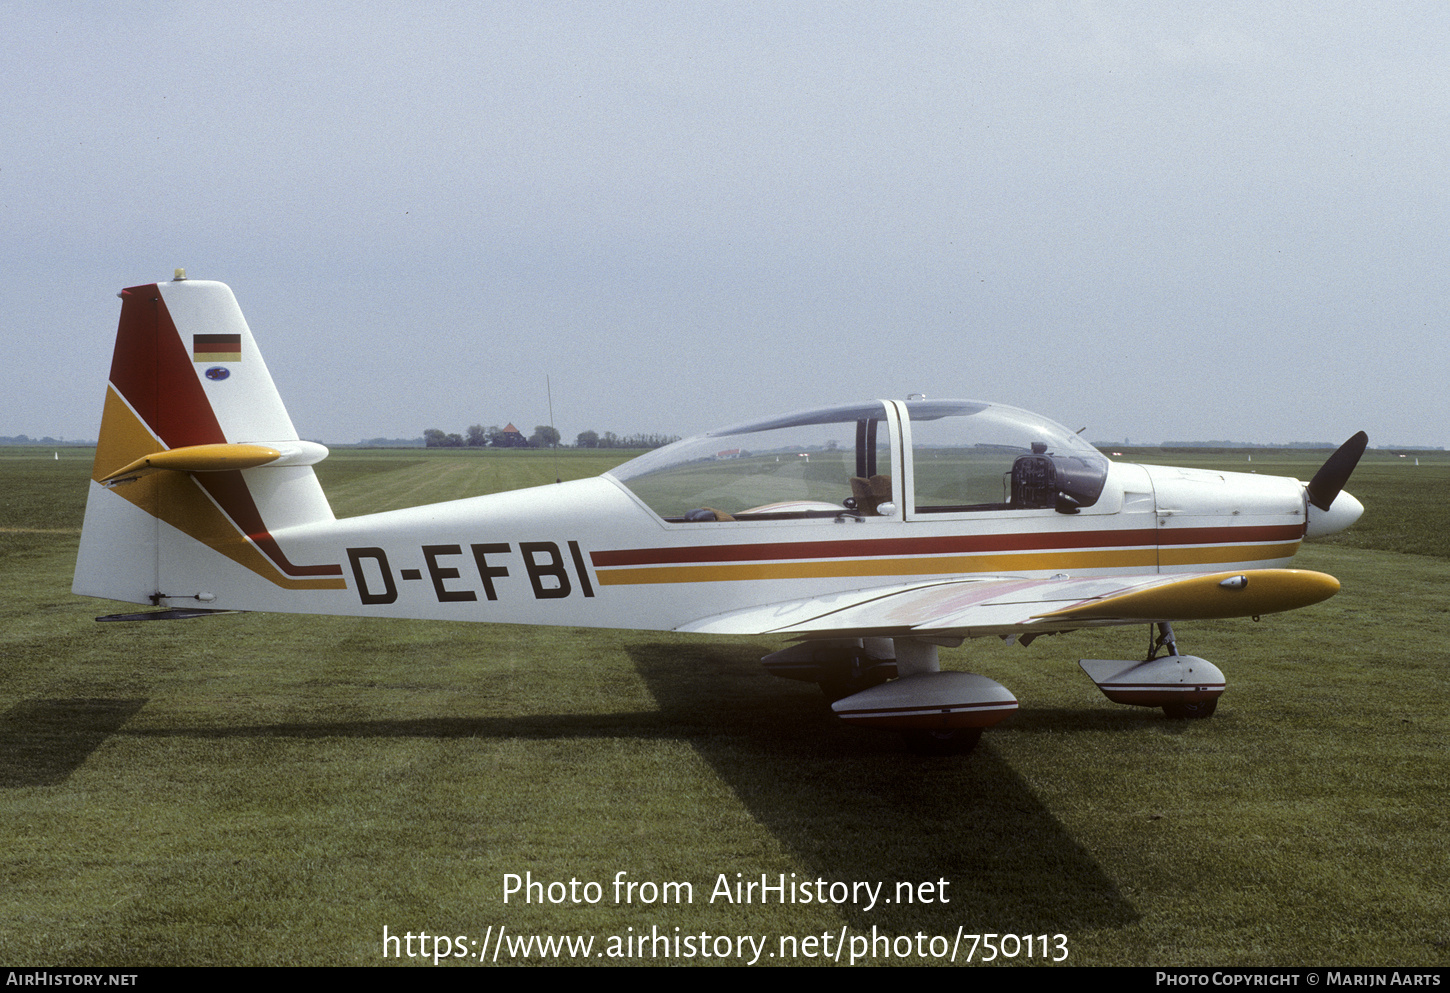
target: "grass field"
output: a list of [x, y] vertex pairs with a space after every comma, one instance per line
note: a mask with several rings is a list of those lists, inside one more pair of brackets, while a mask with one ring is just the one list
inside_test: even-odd
[[[1181, 647], [1224, 668], [1230, 685], [1212, 721], [1184, 722], [1107, 702], [1076, 667], [1076, 658], [1141, 656], [1147, 632], [1137, 628], [1040, 639], [1026, 649], [981, 640], [943, 654], [944, 663], [1002, 680], [1023, 704], [968, 760], [912, 758], [889, 737], [836, 724], [813, 687], [770, 678], [757, 661], [779, 641], [707, 640], [649, 633], [245, 614], [169, 623], [94, 624], [115, 606], [68, 593], [91, 454], [0, 448], [0, 964], [382, 964], [384, 927], [393, 935], [591, 934], [608, 962], [612, 936], [764, 935], [766, 963], [783, 937], [994, 933], [1065, 936], [1069, 964], [1445, 964], [1449, 963], [1446, 661], [1450, 651], [1450, 456], [1368, 453], [1348, 488], [1369, 508], [1356, 528], [1301, 551], [1298, 564], [1337, 574], [1345, 588], [1331, 601], [1291, 615], [1177, 626]], [[318, 469], [339, 516], [594, 474], [618, 460], [618, 454], [431, 452], [337, 452]], [[717, 879], [777, 879], [911, 883], [931, 903], [738, 905], [709, 899]], [[1133, 450], [1124, 459], [1310, 476], [1324, 453], [1167, 452]], [[599, 903], [503, 902], [506, 874], [604, 884]], [[693, 902], [616, 903], [611, 881], [622, 871], [630, 881], [692, 883]], [[556, 961], [536, 950], [499, 961]]]

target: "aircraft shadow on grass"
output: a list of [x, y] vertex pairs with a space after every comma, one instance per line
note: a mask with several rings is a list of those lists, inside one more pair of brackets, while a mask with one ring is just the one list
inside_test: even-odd
[[760, 668], [755, 645], [639, 643], [627, 649], [665, 716], [691, 731], [686, 738], [749, 810], [753, 818], [801, 861], [800, 879], [885, 882], [883, 894], [890, 894], [897, 882], [951, 881], [949, 904], [879, 905], [870, 912], [846, 904], [840, 908], [852, 928], [947, 933], [962, 924], [967, 930], [1024, 933], [1128, 925], [1139, 915], [1097, 864], [993, 748], [979, 748], [971, 759], [913, 758], [874, 735], [833, 720], [825, 700], [811, 688], [776, 693]]
[[20, 701], [0, 718], [0, 789], [60, 785], [107, 739], [121, 729], [146, 703], [145, 699], [68, 698]]
[[[956, 930], [1032, 933], [1127, 925], [1139, 915], [1092, 858], [991, 746], [969, 759], [908, 757], [887, 740], [836, 721], [814, 688], [782, 686], [759, 668], [757, 645], [674, 642], [637, 642], [626, 649], [659, 707], [641, 712], [431, 718], [124, 729], [146, 699], [50, 699], [23, 701], [0, 718], [0, 789], [61, 784], [112, 734], [145, 737], [383, 737], [518, 739], [617, 738], [676, 740], [689, 743], [763, 827], [800, 861], [798, 880], [886, 883], [881, 894], [890, 899], [896, 884], [950, 880], [949, 904], [879, 904], [870, 911], [847, 903], [838, 908], [852, 928], [943, 933]], [[1059, 718], [1074, 723], [1085, 715], [1063, 712]], [[1036, 724], [1030, 710], [1018, 720]]]

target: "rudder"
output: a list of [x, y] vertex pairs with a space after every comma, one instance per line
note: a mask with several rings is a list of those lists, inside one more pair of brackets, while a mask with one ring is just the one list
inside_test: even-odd
[[204, 573], [215, 552], [284, 589], [341, 587], [340, 566], [301, 566], [290, 562], [272, 534], [290, 526], [331, 521], [333, 516], [311, 466], [327, 454], [323, 446], [300, 440], [230, 288], [219, 282], [187, 280], [180, 275], [173, 282], [132, 287], [121, 292], [122, 306], [73, 588], [76, 593], [140, 603], [207, 598]]

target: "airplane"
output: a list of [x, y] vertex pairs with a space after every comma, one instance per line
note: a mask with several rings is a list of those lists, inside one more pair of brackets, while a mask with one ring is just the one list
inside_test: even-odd
[[1216, 665], [1178, 651], [1173, 622], [1258, 615], [1309, 606], [1339, 590], [1333, 576], [1288, 567], [1302, 540], [1341, 531], [1360, 517], [1363, 506], [1343, 488], [1368, 444], [1361, 431], [1334, 453], [1311, 480], [1114, 462], [1063, 426], [1024, 410], [988, 402], [921, 398], [857, 402], [758, 420], [675, 442], [593, 478], [336, 520], [313, 470], [328, 449], [298, 436], [231, 290], [221, 282], [187, 279], [180, 269], [173, 280], [125, 289], [74, 579], [74, 593], [164, 608], [116, 618], [188, 617], [218, 611], [256, 611], [675, 631], [718, 636], [774, 636], [791, 643], [762, 660], [773, 675], [819, 683], [837, 716], [856, 725], [904, 732], [915, 751], [963, 754], [1019, 705], [1008, 688], [982, 675], [941, 669], [938, 649], [989, 635], [1025, 644], [1042, 635], [1113, 625], [1148, 625], [1146, 659], [1079, 661], [1086, 673], [1113, 702], [1162, 708], [1171, 719], [1211, 716], [1227, 684]]

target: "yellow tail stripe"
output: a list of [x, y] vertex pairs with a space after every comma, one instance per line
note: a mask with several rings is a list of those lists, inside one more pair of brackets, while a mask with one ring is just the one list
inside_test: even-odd
[[[297, 590], [338, 590], [348, 588], [344, 579], [296, 579], [286, 576], [242, 534], [201, 489], [192, 477], [180, 473], [156, 472], [113, 485], [105, 492], [124, 499], [283, 589]], [[97, 482], [118, 474], [117, 468], [167, 455], [162, 446], [113, 389], [108, 389], [101, 431], [92, 477]]]

